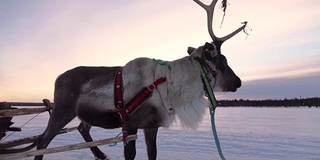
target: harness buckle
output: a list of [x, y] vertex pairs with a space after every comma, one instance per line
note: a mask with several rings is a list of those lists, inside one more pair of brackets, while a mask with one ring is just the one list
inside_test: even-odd
[[156, 87], [154, 83], [153, 84], [148, 87], [147, 87], [149, 91], [151, 91]]

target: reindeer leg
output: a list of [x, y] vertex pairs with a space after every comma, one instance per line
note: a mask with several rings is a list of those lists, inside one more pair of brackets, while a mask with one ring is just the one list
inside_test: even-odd
[[[52, 114], [50, 117], [47, 128], [46, 129], [39, 137], [37, 140], [37, 149], [45, 149], [56, 135], [60, 132], [63, 127], [67, 124], [76, 116], [73, 110], [72, 109], [71, 111], [72, 107], [64, 106], [59, 106], [57, 101], [57, 105], [53, 108]], [[43, 155], [38, 155], [40, 156], [35, 156], [34, 160], [41, 160], [43, 159]], [[61, 108], [61, 107], [65, 107], [66, 108]]]
[[[91, 128], [91, 125], [88, 124], [84, 122], [81, 122], [79, 126], [78, 125], [78, 130], [86, 142], [89, 142], [93, 141], [93, 140], [89, 132]], [[102, 152], [98, 147], [91, 147], [90, 149], [94, 155], [96, 160], [108, 160], [111, 158], [109, 157]]]
[[[134, 139], [133, 141], [129, 141], [128, 144], [125, 145], [124, 150], [125, 160], [134, 160], [136, 155], [136, 142]], [[137, 134], [137, 130], [139, 129], [135, 128], [131, 129], [133, 128], [129, 129], [127, 129], [127, 133], [128, 135]]]
[[156, 138], [157, 136], [158, 128], [153, 128], [151, 129], [144, 129], [145, 141], [147, 147], [148, 159], [151, 160], [156, 160], [157, 154]]

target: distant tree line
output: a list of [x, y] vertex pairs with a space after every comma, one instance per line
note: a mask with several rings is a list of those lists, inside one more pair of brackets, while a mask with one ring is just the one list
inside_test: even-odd
[[236, 106], [240, 106], [244, 107], [248, 106], [257, 107], [297, 107], [301, 106], [314, 107], [319, 107], [320, 105], [320, 97], [316, 97], [312, 98], [300, 98], [286, 99], [288, 98], [282, 99], [276, 99], [256, 100], [246, 100], [242, 99], [236, 100], [238, 99], [232, 100], [219, 100], [218, 103], [219, 106], [226, 106], [224, 107], [231, 106], [229, 107]]
[[[219, 100], [218, 103], [219, 106], [230, 107], [257, 107], [297, 107], [301, 106], [314, 107], [320, 107], [320, 97], [315, 97], [311, 98], [300, 98], [286, 99], [288, 98], [282, 99], [275, 99], [257, 100], [253, 100], [245, 99], [247, 100], [242, 99], [226, 100]], [[11, 102], [9, 103], [13, 106], [44, 106], [44, 104], [35, 102], [36, 103], [24, 102]]]

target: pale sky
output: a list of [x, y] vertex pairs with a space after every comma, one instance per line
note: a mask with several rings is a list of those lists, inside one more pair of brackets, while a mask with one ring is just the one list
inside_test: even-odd
[[[124, 65], [129, 61], [138, 57], [147, 57], [172, 61], [187, 56], [187, 46], [197, 47], [211, 41], [207, 32], [206, 15], [204, 10], [191, 0], [121, 0], [57, 0], [53, 1], [33, 0], [23, 1], [15, 0], [0, 1], [0, 101], [32, 101], [39, 102], [44, 98], [53, 99], [54, 82], [57, 76], [69, 69], [79, 66], [113, 66]], [[224, 22], [221, 29], [222, 9], [215, 8], [214, 30], [217, 36], [224, 36], [241, 26], [241, 22], [248, 21], [248, 25], [251, 29], [248, 37], [242, 32], [223, 44], [222, 52], [228, 59], [229, 64], [235, 72], [243, 81], [242, 87], [235, 93], [228, 93], [218, 94], [218, 99], [231, 99], [235, 98], [252, 99], [310, 97], [320, 96], [320, 20], [320, 0], [292, 0], [288, 1], [270, 0], [266, 1], [238, 0], [228, 0], [229, 4]], [[204, 3], [209, 4], [210, 0], [203, 0]]]

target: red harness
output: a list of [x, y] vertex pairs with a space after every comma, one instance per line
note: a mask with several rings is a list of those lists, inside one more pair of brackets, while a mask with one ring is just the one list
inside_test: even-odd
[[125, 142], [127, 137], [126, 128], [126, 124], [125, 126], [127, 114], [128, 115], [130, 115], [134, 113], [141, 105], [144, 102], [151, 96], [153, 90], [160, 84], [166, 81], [166, 77], [162, 77], [158, 79], [148, 87], [143, 88], [136, 96], [131, 99], [128, 103], [124, 104], [123, 96], [123, 92], [122, 73], [123, 67], [120, 67], [117, 72], [115, 80], [114, 93], [115, 106], [118, 108], [118, 113], [120, 114], [121, 118], [122, 127], [123, 135], [123, 142]]

